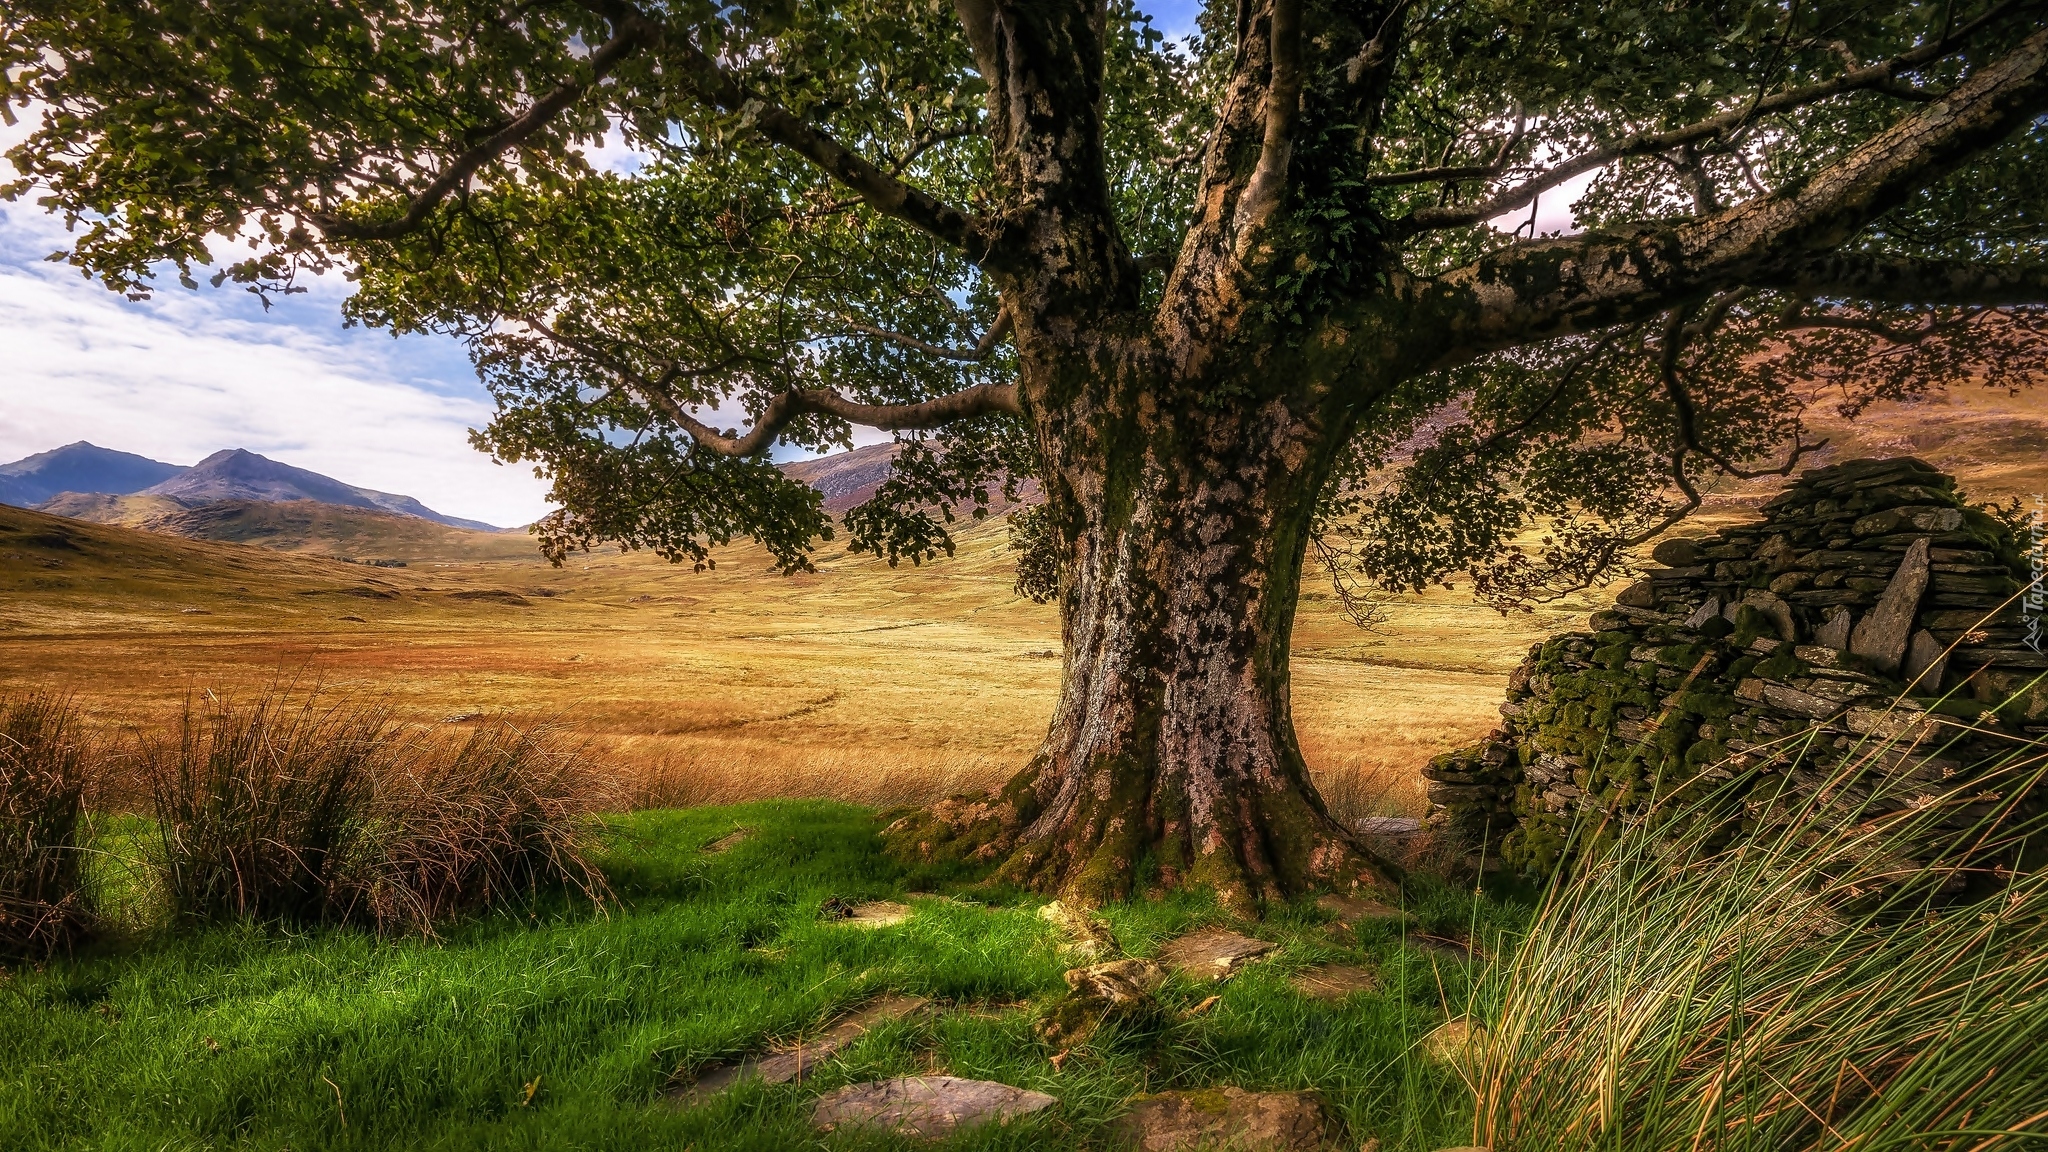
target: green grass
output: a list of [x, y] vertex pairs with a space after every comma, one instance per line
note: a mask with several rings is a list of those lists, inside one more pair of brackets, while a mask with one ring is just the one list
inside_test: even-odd
[[[1031, 1030], [1036, 1011], [1062, 992], [1066, 958], [1028, 897], [986, 905], [968, 888], [911, 873], [883, 856], [869, 811], [822, 802], [775, 802], [728, 808], [644, 812], [619, 819], [604, 866], [620, 902], [606, 914], [566, 901], [459, 923], [435, 941], [384, 938], [349, 928], [292, 934], [240, 924], [176, 934], [143, 932], [74, 959], [0, 976], [0, 1144], [10, 1148], [512, 1148], [753, 1149], [898, 1147], [893, 1138], [813, 1134], [805, 1123], [813, 1096], [848, 1082], [936, 1069], [1050, 1092], [1061, 1105], [1037, 1120], [956, 1137], [954, 1148], [1117, 1147], [1109, 1125], [1132, 1094], [1209, 1085], [1323, 1090], [1354, 1145], [1376, 1135], [1386, 1149], [1430, 1149], [1469, 1141], [1472, 1099], [1464, 1084], [1414, 1051], [1418, 1038], [1466, 1004], [1475, 973], [1416, 948], [1389, 922], [1336, 939], [1310, 905], [1277, 909], [1254, 931], [1285, 949], [1218, 988], [1174, 980], [1161, 993], [1168, 1008], [1186, 1010], [1220, 991], [1212, 1009], [1141, 1032], [1106, 1029], [1056, 1071]], [[693, 1111], [673, 1108], [662, 1094], [674, 1074], [806, 1035], [839, 1012], [886, 991], [922, 995], [940, 1003], [937, 1014], [877, 1029], [801, 1085], [746, 1085]], [[1105, 910], [1128, 952], [1144, 956], [1176, 932], [1226, 917], [1200, 898], [1174, 896]], [[1422, 929], [1494, 940], [1516, 926], [1519, 912], [1439, 887], [1410, 893]], [[1333, 1007], [1304, 999], [1285, 982], [1289, 971], [1337, 958], [1379, 968], [1383, 988]], [[827, 897], [908, 899], [918, 913], [900, 927], [869, 931], [819, 922], [816, 909]], [[113, 862], [140, 836], [124, 823], [102, 840]], [[723, 855], [699, 849], [738, 826], [755, 835]], [[112, 892], [109, 907], [146, 909], [145, 895]], [[949, 885], [963, 902], [905, 894]]]

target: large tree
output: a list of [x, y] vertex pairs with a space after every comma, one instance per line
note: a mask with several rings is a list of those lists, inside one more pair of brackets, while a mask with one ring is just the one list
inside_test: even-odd
[[[67, 258], [124, 292], [203, 263], [263, 294], [333, 266], [356, 278], [353, 319], [465, 338], [500, 407], [480, 446], [551, 476], [560, 510], [542, 526], [551, 553], [609, 540], [703, 563], [712, 547], [749, 534], [792, 570], [833, 530], [815, 495], [769, 466], [771, 446], [845, 444], [852, 426], [916, 432], [882, 493], [844, 518], [852, 548], [919, 561], [947, 547], [953, 508], [978, 509], [996, 476], [1036, 476], [1048, 501], [1029, 521], [1031, 587], [1058, 596], [1065, 632], [1064, 682], [1043, 748], [996, 798], [943, 812], [928, 831], [1003, 858], [1003, 876], [1092, 899], [1126, 891], [1140, 866], [1243, 902], [1387, 873], [1329, 817], [1307, 777], [1289, 716], [1289, 633], [1309, 542], [1339, 523], [1358, 535], [1362, 570], [1394, 587], [1472, 572], [1482, 594], [1507, 604], [1604, 577], [1719, 476], [1792, 468], [1816, 381], [1853, 407], [1949, 373], [2004, 378], [2023, 364], [2047, 289], [2048, 3], [1735, 0], [1706, 4], [1487, 0], [1212, 0], [1192, 41], [1169, 43], [1125, 0], [7, 0], [6, 94], [36, 125], [12, 155], [21, 184], [78, 228]], [[1572, 230], [1538, 236], [1539, 206], [1590, 174]], [[1549, 542], [1531, 554], [1514, 540], [1540, 520]]]

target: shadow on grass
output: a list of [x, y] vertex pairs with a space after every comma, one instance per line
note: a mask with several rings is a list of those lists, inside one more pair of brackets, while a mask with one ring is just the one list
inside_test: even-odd
[[[1055, 1069], [1031, 1025], [1073, 964], [1029, 900], [953, 899], [973, 877], [919, 877], [883, 856], [871, 811], [827, 802], [769, 802], [725, 808], [642, 812], [617, 818], [602, 865], [619, 899], [606, 913], [562, 897], [451, 925], [438, 940], [386, 939], [348, 928], [288, 933], [239, 923], [181, 935], [145, 936], [0, 980], [0, 1122], [12, 1147], [492, 1148], [627, 1147], [646, 1149], [889, 1148], [911, 1146], [895, 1137], [809, 1130], [810, 1101], [820, 1092], [866, 1079], [940, 1071], [1048, 1092], [1061, 1103], [1039, 1119], [957, 1136], [946, 1148], [1117, 1148], [1111, 1125], [1132, 1094], [1211, 1085], [1322, 1090], [1354, 1143], [1376, 1135], [1387, 1150], [1464, 1143], [1470, 1131], [1470, 1094], [1454, 1076], [1415, 1055], [1415, 1041], [1467, 1002], [1477, 965], [1417, 947], [1414, 932], [1481, 938], [1513, 930], [1522, 913], [1447, 889], [1416, 886], [1412, 927], [1390, 921], [1336, 931], [1308, 901], [1277, 910], [1255, 930], [1283, 950], [1220, 986], [1175, 978], [1161, 992], [1166, 1020], [1148, 1031], [1105, 1030]], [[677, 1109], [666, 1092], [702, 1067], [813, 1034], [833, 1015], [888, 992], [930, 997], [939, 1011], [877, 1028], [798, 1084], [741, 1086], [695, 1109]], [[1181, 931], [1226, 917], [1202, 897], [1176, 896], [1104, 909], [1126, 951], [1144, 956]], [[1287, 983], [1290, 972], [1333, 959], [1377, 968], [1381, 987], [1334, 1006], [1307, 999]], [[819, 905], [830, 898], [907, 900], [917, 912], [897, 927], [866, 931], [819, 920]], [[714, 853], [703, 849], [743, 827], [752, 831]], [[133, 841], [141, 832], [124, 822], [103, 831]]]

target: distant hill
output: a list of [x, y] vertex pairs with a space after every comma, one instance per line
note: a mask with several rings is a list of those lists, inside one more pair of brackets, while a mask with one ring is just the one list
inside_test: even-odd
[[227, 500], [152, 515], [135, 525], [145, 530], [216, 542], [253, 544], [276, 550], [356, 559], [417, 560], [524, 560], [538, 557], [537, 543], [524, 534], [453, 527], [416, 516], [305, 500], [283, 501]]
[[0, 465], [0, 503], [31, 509], [65, 492], [127, 495], [163, 482], [185, 470], [179, 466], [81, 441]]
[[196, 465], [141, 491], [143, 495], [166, 496], [192, 508], [221, 501], [312, 501], [339, 506], [377, 510], [415, 517], [451, 527], [483, 531], [500, 531], [495, 525], [442, 515], [413, 498], [352, 486], [321, 474], [282, 463], [242, 449], [230, 449], [214, 453]]
[[[902, 448], [899, 443], [868, 446], [813, 459], [787, 463], [779, 466], [783, 473], [793, 479], [817, 488], [824, 495], [824, 509], [836, 516], [869, 499], [887, 478]], [[1014, 506], [1002, 498], [999, 477], [988, 488], [990, 514], [998, 514]], [[1033, 504], [1041, 500], [1037, 481], [1029, 480], [1020, 486], [1018, 503]], [[955, 509], [959, 512], [968, 511], [971, 506]]]

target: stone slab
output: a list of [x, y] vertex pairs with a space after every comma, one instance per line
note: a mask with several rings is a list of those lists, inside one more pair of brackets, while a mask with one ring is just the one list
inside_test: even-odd
[[1378, 976], [1371, 969], [1336, 963], [1327, 963], [1305, 970], [1292, 976], [1289, 982], [1306, 997], [1331, 1002], [1340, 1002], [1359, 992], [1376, 990], [1379, 986]]
[[1321, 896], [1316, 901], [1317, 907], [1333, 914], [1338, 921], [1347, 925], [1367, 920], [1382, 919], [1404, 920], [1407, 916], [1401, 910], [1374, 899], [1350, 895], [1332, 893]]
[[709, 854], [721, 854], [728, 851], [749, 839], [753, 834], [753, 829], [741, 827], [704, 846], [703, 851]]
[[1899, 667], [1906, 653], [1921, 599], [1926, 591], [1930, 574], [1929, 541], [1920, 537], [1909, 547], [1875, 607], [1859, 621], [1852, 632], [1851, 651], [1868, 659], [1881, 670], [1889, 672]]
[[828, 1131], [844, 1128], [865, 1128], [930, 1139], [944, 1138], [956, 1132], [1038, 1113], [1058, 1103], [1054, 1096], [995, 1082], [934, 1075], [906, 1077], [846, 1086], [821, 1096], [813, 1107], [812, 1126]]
[[771, 1085], [799, 1081], [818, 1065], [835, 1057], [841, 1050], [878, 1025], [923, 1014], [929, 1007], [928, 999], [912, 996], [887, 996], [836, 1020], [821, 1035], [803, 1042], [731, 1064], [715, 1066], [700, 1073], [692, 1084], [672, 1093], [673, 1100], [685, 1107], [700, 1103], [747, 1080], [756, 1079]]
[[1143, 1152], [1191, 1152], [1196, 1149], [1241, 1152], [1309, 1152], [1322, 1147], [1329, 1136], [1329, 1121], [1320, 1096], [1313, 1092], [1249, 1092], [1233, 1087], [1164, 1093], [1138, 1098], [1116, 1127], [1126, 1140]]
[[1273, 943], [1248, 937], [1222, 928], [1206, 928], [1170, 941], [1160, 949], [1159, 959], [1170, 968], [1195, 979], [1220, 979], [1232, 975], [1244, 965], [1275, 950]]

